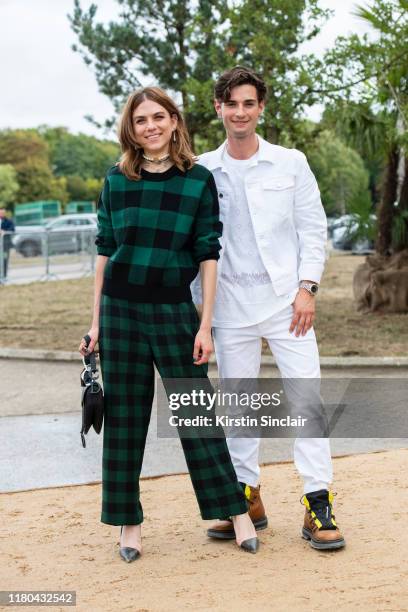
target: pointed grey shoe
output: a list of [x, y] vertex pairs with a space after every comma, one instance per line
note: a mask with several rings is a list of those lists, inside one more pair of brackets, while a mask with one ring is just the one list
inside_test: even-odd
[[253, 553], [254, 554], [258, 551], [259, 547], [259, 540], [257, 537], [253, 537], [248, 539], [241, 542], [240, 547], [241, 548], [247, 552]]
[[[135, 548], [129, 547], [120, 547], [120, 555], [123, 560], [128, 563], [132, 562], [139, 558], [141, 555], [140, 556], [140, 551]], [[121, 528], [120, 536], [121, 535], [123, 530], [123, 525]]]
[[122, 559], [128, 563], [132, 562], [139, 558], [140, 557], [140, 553], [137, 549], [129, 547], [121, 547], [120, 550], [120, 555]]

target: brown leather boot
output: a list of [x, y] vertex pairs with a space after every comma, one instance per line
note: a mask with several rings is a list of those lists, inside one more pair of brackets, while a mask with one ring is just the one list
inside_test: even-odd
[[[256, 487], [252, 487], [244, 483], [240, 483], [243, 488], [248, 504], [248, 512], [257, 532], [264, 529], [268, 526], [268, 521], [266, 516], [264, 506], [260, 494], [260, 484]], [[219, 539], [235, 539], [235, 533], [231, 519], [226, 519], [228, 520], [218, 522], [207, 530], [208, 537]]]
[[345, 546], [345, 541], [335, 521], [335, 517], [332, 512], [333, 493], [323, 489], [318, 491], [306, 494], [300, 500], [302, 504], [306, 506], [305, 512], [304, 523], [302, 530], [302, 537], [310, 542], [310, 544], [313, 548], [321, 550], [328, 550], [341, 548]]

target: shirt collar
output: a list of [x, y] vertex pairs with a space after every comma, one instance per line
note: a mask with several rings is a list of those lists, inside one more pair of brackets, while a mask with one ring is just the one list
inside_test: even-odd
[[[276, 154], [274, 145], [272, 145], [257, 134], [259, 145], [258, 154], [258, 158], [254, 165], [258, 162], [264, 161], [271, 163], [275, 163], [276, 159]], [[208, 165], [208, 170], [212, 171], [219, 168], [224, 171], [226, 171], [223, 156], [225, 150], [227, 145], [227, 140], [226, 140], [212, 153], [210, 161]]]

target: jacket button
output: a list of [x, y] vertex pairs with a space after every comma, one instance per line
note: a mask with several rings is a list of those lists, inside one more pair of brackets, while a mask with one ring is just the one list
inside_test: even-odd
[[223, 198], [223, 193], [219, 193], [219, 197], [222, 198]]

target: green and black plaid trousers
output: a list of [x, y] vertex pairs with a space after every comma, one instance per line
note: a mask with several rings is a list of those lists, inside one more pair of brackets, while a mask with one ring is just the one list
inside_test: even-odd
[[[99, 345], [105, 397], [105, 410], [103, 440], [102, 481], [102, 507], [101, 522], [112, 525], [125, 525], [138, 524], [143, 521], [143, 513], [140, 501], [139, 482], [154, 393], [154, 362], [162, 378], [207, 378], [207, 365], [195, 366], [192, 358], [194, 340], [199, 326], [198, 315], [192, 302], [169, 304], [138, 303], [103, 295], [101, 299]], [[237, 479], [224, 438], [180, 438], [200, 510], [203, 519], [213, 519], [245, 513], [247, 509], [247, 502]]]

